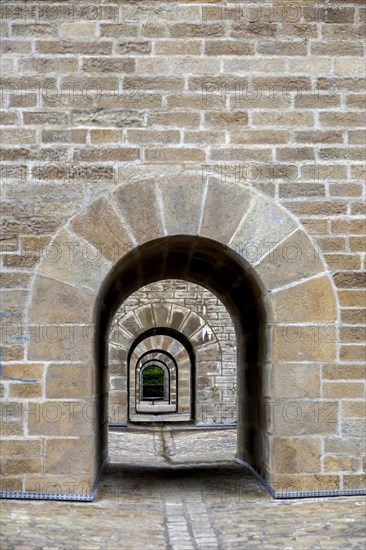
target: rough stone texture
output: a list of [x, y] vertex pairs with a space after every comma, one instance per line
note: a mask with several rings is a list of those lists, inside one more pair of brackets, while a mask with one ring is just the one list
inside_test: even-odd
[[71, 225], [72, 230], [81, 236], [95, 246], [98, 251], [106, 258], [113, 263], [125, 253], [129, 252], [133, 247], [133, 241], [110, 204], [103, 197], [93, 205], [87, 213], [73, 218]]
[[28, 317], [30, 323], [34, 323], [40, 320], [44, 323], [56, 323], [60, 322], [73, 323], [83, 323], [92, 319], [92, 315], [94, 304], [94, 294], [85, 289], [81, 290], [71, 285], [55, 281], [41, 275], [36, 278], [34, 285], [33, 291], [36, 298], [33, 303], [33, 307], [29, 310]]
[[322, 272], [324, 268], [316, 250], [309, 238], [303, 231], [297, 231], [296, 232], [270, 251], [260, 262], [255, 268], [258, 273], [266, 288], [276, 289], [299, 280]]
[[70, 398], [75, 399], [89, 397], [93, 382], [91, 368], [87, 365], [68, 365], [50, 364], [47, 369], [46, 379], [45, 384], [46, 398]]
[[91, 468], [90, 459], [88, 455], [93, 452], [93, 441], [90, 439], [81, 439], [76, 440], [68, 439], [60, 439], [56, 438], [46, 440], [45, 455], [45, 472], [50, 474], [63, 475], [73, 475], [77, 476], [89, 474]]
[[[126, 347], [127, 352], [137, 335], [152, 327], [172, 327], [188, 337], [195, 347], [196, 355], [196, 422], [203, 424], [231, 424], [236, 421], [236, 395], [233, 389], [236, 384], [236, 366], [231, 347], [235, 341], [235, 331], [230, 315], [219, 299], [209, 291], [198, 285], [181, 280], [168, 280], [142, 287], [128, 298], [116, 313], [110, 332], [110, 419], [112, 423], [128, 421], [126, 407], [125, 395], [120, 391], [127, 378], [127, 357], [120, 357], [121, 346]], [[178, 371], [183, 368], [187, 359], [186, 354], [181, 354], [179, 345], [175, 350], [171, 346], [171, 339], [158, 341], [156, 336], [156, 344], [152, 341], [151, 346], [141, 343], [136, 349], [145, 352], [152, 348], [160, 348], [173, 354], [178, 364]], [[189, 395], [189, 387], [184, 385], [185, 377], [178, 376], [179, 412], [186, 401], [185, 394]], [[152, 305], [152, 317], [141, 316], [141, 312], [148, 303]], [[160, 416], [160, 421], [167, 420], [171, 422], [180, 418], [171, 413], [169, 416]], [[115, 331], [116, 326], [122, 328], [127, 339]], [[134, 354], [132, 363], [138, 361], [140, 353]], [[130, 413], [134, 410], [135, 404], [134, 400], [130, 404]], [[207, 392], [211, 392], [210, 403], [207, 403]], [[138, 422], [140, 416], [134, 414], [133, 421]], [[130, 381], [134, 380], [134, 373], [130, 372]], [[207, 353], [207, 343], [210, 347], [211, 355]], [[159, 422], [159, 416], [155, 416], [154, 420]], [[129, 395], [134, 395], [132, 386]], [[146, 421], [145, 417], [140, 417], [140, 421]], [[208, 368], [205, 364], [210, 357]], [[190, 408], [190, 399], [186, 405]], [[190, 361], [186, 367], [191, 368]]]
[[[234, 236], [230, 244], [239, 252], [251, 263], [255, 263], [268, 253], [268, 250], [273, 247], [296, 228], [296, 225], [282, 209], [267, 197], [262, 196], [258, 196], [252, 205], [243, 221], [242, 225]], [[255, 222], [259, 219], [263, 220], [260, 225]]]
[[[273, 359], [276, 361], [325, 361], [327, 362], [336, 360], [335, 353], [336, 353], [335, 342], [336, 328], [334, 324], [322, 325], [304, 326], [296, 324], [281, 325], [275, 326], [273, 330]], [[320, 331], [321, 336], [318, 335]]]
[[102, 257], [101, 253], [87, 242], [73, 235], [63, 228], [58, 234], [54, 242], [54, 244], [60, 253], [60, 259], [56, 262], [51, 262], [44, 260], [40, 266], [39, 272], [45, 275], [62, 281], [77, 287], [81, 287], [90, 290], [97, 290], [112, 265]]
[[280, 473], [307, 473], [318, 472], [320, 468], [320, 440], [315, 438], [309, 439], [292, 440], [288, 439], [276, 439], [274, 443], [274, 457], [276, 464], [276, 470]]
[[[230, 241], [232, 236], [240, 223], [250, 203], [250, 196], [246, 190], [234, 184], [222, 184], [215, 179], [209, 178], [207, 192], [204, 207], [204, 213], [200, 230], [200, 235], [205, 236], [226, 244]], [[223, 192], [221, 196], [216, 192], [219, 185]]]
[[[306, 2], [290, 14], [277, 2], [242, 7], [233, 2], [137, 2], [96, 2], [95, 10], [85, 1], [75, 3], [73, 14], [64, 1], [54, 7], [34, 2], [5, 2], [2, 6], [2, 91], [1, 104], [2, 146], [1, 267], [4, 290], [1, 297], [2, 375], [0, 391], [8, 412], [1, 426], [6, 442], [29, 438], [23, 408], [51, 399], [47, 394], [47, 369], [54, 365], [88, 365], [95, 380], [91, 317], [103, 281], [120, 257], [136, 245], [158, 237], [185, 232], [196, 235], [199, 224], [206, 236], [228, 243], [250, 267], [264, 295], [256, 298], [265, 304], [272, 329], [260, 328], [270, 338], [265, 360], [287, 362], [300, 372], [287, 399], [303, 399], [310, 389], [298, 364], [308, 365], [314, 385], [312, 399], [318, 398], [318, 369], [321, 396], [339, 405], [341, 420], [337, 431], [317, 436], [322, 443], [319, 471], [302, 476], [271, 472], [272, 446], [258, 439], [252, 444], [261, 451], [268, 475], [283, 485], [294, 483], [306, 490], [321, 475], [323, 486], [349, 488], [362, 486], [365, 465], [356, 442], [365, 436], [359, 409], [353, 402], [364, 400], [365, 318], [365, 198], [363, 93], [366, 85], [364, 58], [365, 10], [360, 0], [316, 4]], [[265, 367], [241, 377], [237, 391], [244, 393], [244, 384], [256, 395], [264, 385], [267, 398], [272, 399], [284, 374], [275, 365]], [[53, 435], [38, 434], [46, 446], [23, 467], [38, 471], [4, 477], [31, 488], [30, 477], [41, 481], [46, 449]], [[83, 459], [68, 439], [65, 461], [77, 470]], [[286, 247], [294, 238], [301, 247], [302, 256], [296, 263]], [[218, 368], [207, 347], [202, 368], [211, 374]], [[95, 473], [94, 455], [90, 444], [88, 471]], [[153, 310], [147, 309], [138, 315], [149, 325]], [[118, 191], [108, 207], [106, 196], [118, 186]], [[233, 395], [230, 388], [221, 388], [228, 401]], [[60, 242], [62, 255], [58, 260], [54, 243]], [[226, 359], [237, 365], [233, 349]], [[357, 472], [341, 470], [358, 463]], [[208, 401], [213, 397], [210, 390], [202, 396]], [[173, 321], [180, 327], [178, 310]], [[340, 469], [325, 472], [330, 464]]]
[[[88, 419], [89, 405], [88, 401], [67, 401], [55, 400], [53, 401], [42, 401], [32, 404], [35, 406], [29, 408], [27, 412], [27, 417], [28, 433], [32, 436], [36, 435], [61, 436], [85, 437], [93, 433], [94, 428], [93, 422]], [[86, 463], [89, 457], [85, 457]]]
[[273, 368], [273, 393], [275, 398], [289, 398], [295, 399], [303, 397], [310, 398], [315, 398], [320, 397], [320, 372], [321, 366], [314, 364], [305, 364], [307, 365], [288, 363], [276, 363]]
[[337, 312], [333, 297], [333, 291], [330, 279], [326, 276], [318, 277], [282, 291], [276, 292], [271, 299], [274, 321], [285, 323], [302, 322], [332, 322], [336, 321]]
[[93, 324], [79, 325], [61, 325], [41, 324], [37, 327], [35, 338], [29, 338], [28, 354], [28, 358], [32, 361], [44, 360], [49, 361], [62, 361], [84, 362], [90, 360], [90, 354], [93, 349]]
[[146, 183], [144, 187], [144, 200], [149, 206], [143, 219], [140, 214], [140, 202], [141, 198], [139, 194], [140, 185], [130, 184], [122, 187], [119, 191], [115, 193], [114, 198], [117, 209], [121, 212], [131, 230], [136, 242], [140, 243], [163, 236], [164, 232], [162, 224], [160, 204], [159, 203], [154, 184]]
[[[172, 235], [177, 234], [198, 234], [202, 206], [200, 198], [202, 197], [203, 185], [201, 178], [196, 177], [190, 182], [182, 182], [171, 180], [161, 193], [163, 200], [164, 216], [167, 232]], [[187, 215], [183, 217], [179, 214], [184, 209]]]

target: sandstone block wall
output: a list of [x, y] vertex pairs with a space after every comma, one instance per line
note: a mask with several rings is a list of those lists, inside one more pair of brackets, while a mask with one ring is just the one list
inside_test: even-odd
[[[196, 194], [185, 191], [194, 187], [199, 197], [212, 175], [224, 190], [230, 181], [268, 197], [256, 202], [249, 215], [252, 221], [241, 236], [240, 252], [256, 270], [264, 255], [289, 234], [292, 221], [300, 223], [313, 244], [299, 238], [286, 243], [260, 275], [269, 289], [318, 273], [318, 259], [323, 259], [336, 296], [336, 323], [324, 324], [323, 320], [334, 321], [333, 312], [317, 320], [317, 302], [325, 312], [328, 295], [312, 281], [298, 293], [291, 287], [285, 301], [275, 298], [275, 324], [282, 315], [299, 329], [282, 343], [279, 326], [273, 326], [273, 349], [277, 363], [273, 378], [265, 377], [264, 391], [283, 396], [289, 384], [291, 399], [316, 399], [320, 408], [302, 411], [302, 417], [317, 426], [305, 440], [288, 415], [275, 418], [277, 438], [273, 445], [272, 466], [278, 472], [328, 476], [330, 487], [349, 489], [364, 486], [365, 314], [365, 47], [366, 9], [363, 0], [279, 2], [162, 1], [24, 2], [15, 0], [1, 3], [1, 124], [2, 158], [1, 253], [1, 395], [4, 403], [1, 428], [4, 439], [2, 465], [6, 483], [14, 490], [34, 490], [48, 476], [72, 487], [74, 475], [90, 484], [90, 468], [87, 456], [94, 454], [90, 422], [69, 423], [69, 399], [82, 408], [95, 388], [85, 356], [85, 334], [76, 342], [70, 327], [81, 318], [90, 320], [94, 302], [86, 300], [83, 288], [91, 295], [105, 271], [125, 253], [125, 249], [106, 243], [106, 233], [118, 225], [111, 210], [106, 216], [110, 225], [86, 223], [104, 260], [93, 260], [93, 249], [79, 247], [78, 271], [85, 279], [72, 288], [67, 285], [67, 270], [59, 248], [46, 248], [58, 230], [74, 215], [121, 184], [148, 183], [161, 176], [179, 186], [184, 205], [166, 195], [144, 195], [144, 219], [135, 233], [135, 244], [155, 230], [154, 217], [165, 200], [170, 212], [164, 221], [167, 234], [178, 232], [186, 218], [200, 215]], [[235, 217], [236, 200], [217, 205], [209, 193], [206, 203], [216, 208], [216, 218], [210, 220], [210, 231], [229, 241], [239, 219]], [[291, 222], [274, 224], [270, 205], [281, 205], [290, 213]], [[64, 315], [63, 330], [70, 330], [66, 346], [52, 327], [61, 311]], [[67, 399], [55, 430], [51, 413], [56, 399]], [[42, 261], [45, 278], [32, 289], [34, 273]], [[53, 309], [55, 280], [65, 301]], [[288, 364], [302, 348], [298, 363], [289, 374]], [[131, 194], [127, 201], [135, 210], [140, 197]], [[71, 242], [67, 261], [76, 270]], [[307, 314], [319, 328], [303, 326]], [[26, 309], [32, 303], [32, 316], [26, 323]], [[40, 287], [43, 299], [32, 301]], [[302, 488], [311, 487], [305, 475]], [[308, 312], [298, 321], [297, 311]], [[82, 433], [86, 441], [72, 439]], [[277, 263], [286, 261], [287, 272]]]

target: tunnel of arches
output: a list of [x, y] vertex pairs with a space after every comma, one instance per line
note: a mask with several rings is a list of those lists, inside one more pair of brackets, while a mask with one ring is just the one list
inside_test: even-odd
[[[95, 352], [98, 358], [99, 370], [97, 394], [101, 419], [98, 452], [101, 463], [107, 458], [108, 401], [108, 334], [114, 316], [119, 307], [133, 292], [147, 284], [172, 278], [182, 279], [203, 286], [219, 297], [229, 312], [235, 328], [236, 337], [238, 414], [237, 418], [238, 434], [238, 457], [249, 462], [260, 471], [265, 473], [269, 467], [267, 459], [269, 452], [269, 433], [268, 426], [260, 420], [260, 414], [264, 399], [262, 378], [268, 350], [267, 339], [266, 314], [262, 289], [252, 270], [242, 257], [221, 243], [202, 237], [181, 235], [162, 238], [151, 241], [137, 247], [116, 264], [105, 280], [98, 298], [97, 311], [97, 337], [95, 341]], [[134, 354], [135, 366], [139, 361], [140, 357], [136, 351], [141, 342], [147, 338], [145, 334], [138, 338], [129, 352], [129, 360]], [[195, 395], [195, 375], [193, 367], [190, 384], [192, 396]], [[192, 420], [197, 421], [194, 405], [194, 399], [191, 399], [190, 414]], [[189, 353], [192, 366], [194, 363], [194, 351], [193, 346]], [[148, 349], [148, 358], [153, 362], [152, 350]], [[151, 332], [150, 336], [156, 336], [156, 330]], [[137, 371], [130, 368], [129, 373]]]

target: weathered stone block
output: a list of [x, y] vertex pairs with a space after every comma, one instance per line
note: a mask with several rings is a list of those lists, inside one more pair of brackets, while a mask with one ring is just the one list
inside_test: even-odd
[[53, 263], [44, 261], [41, 264], [39, 270], [40, 273], [66, 283], [88, 289], [93, 291], [98, 289], [102, 281], [112, 266], [112, 264], [105, 259], [97, 249], [86, 241], [62, 228], [53, 242], [53, 246], [57, 249], [59, 257], [58, 261]]
[[[323, 326], [316, 324], [312, 326], [295, 325], [288, 324], [281, 326], [275, 326], [273, 329], [273, 359], [281, 361], [334, 361], [336, 357], [336, 334], [335, 325], [330, 324]], [[319, 337], [322, 333], [324, 337]]]
[[163, 181], [158, 183], [163, 202], [164, 210], [164, 217], [167, 231], [169, 235], [174, 235], [184, 234], [197, 235], [199, 230], [199, 225], [202, 207], [203, 193], [204, 184], [199, 177], [189, 178], [185, 177], [183, 181]]
[[77, 215], [72, 219], [70, 224], [73, 230], [89, 242], [108, 260], [114, 263], [133, 248], [133, 241], [132, 237], [109, 201], [102, 197], [94, 203], [85, 213]]
[[69, 475], [52, 475], [45, 474], [38, 476], [33, 475], [31, 476], [27, 476], [25, 480], [25, 491], [37, 492], [55, 494], [55, 493], [62, 494], [70, 494], [89, 495], [92, 489], [93, 482], [90, 477], [80, 475], [80, 476], [71, 474]]
[[299, 439], [275, 439], [273, 444], [274, 446], [274, 468], [276, 473], [302, 473], [306, 472], [310, 473], [319, 472], [320, 468], [320, 457], [321, 453], [320, 440], [317, 438], [301, 438]]
[[310, 491], [314, 492], [323, 491], [335, 491], [340, 489], [341, 485], [341, 479], [339, 475], [319, 474], [298, 475], [284, 474], [274, 474], [271, 479], [271, 483], [275, 490], [279, 492], [284, 492], [291, 491], [289, 492]]
[[32, 407], [27, 414], [28, 431], [30, 435], [51, 436], [56, 437], [71, 436], [84, 438], [93, 434], [95, 429], [96, 415], [95, 404], [91, 401], [69, 401], [53, 400], [34, 403]]
[[327, 472], [339, 472], [343, 471], [350, 472], [357, 472], [360, 467], [360, 460], [353, 457], [337, 456], [326, 456], [324, 460], [324, 470]]
[[[92, 322], [92, 318], [95, 301], [94, 293], [87, 291], [86, 289], [82, 290], [47, 277], [40, 275], [36, 278], [33, 288], [33, 294], [34, 298], [31, 306], [28, 312], [28, 320], [32, 323], [81, 323], [86, 324]], [[52, 245], [49, 249], [50, 252], [49, 261], [51, 261]], [[58, 248], [55, 253], [58, 254]]]
[[256, 266], [256, 270], [265, 287], [269, 289], [275, 289], [304, 278], [321, 273], [324, 269], [321, 259], [317, 250], [307, 235], [303, 231], [298, 230], [279, 245], [275, 244], [267, 255]]
[[28, 356], [31, 361], [65, 361], [80, 362], [90, 361], [93, 356], [93, 344], [95, 336], [95, 328], [94, 324], [89, 323], [85, 325], [74, 325], [70, 324], [64, 325], [59, 325], [44, 324], [40, 325], [39, 330], [36, 334], [36, 338], [28, 343]]
[[[274, 204], [272, 200], [267, 197], [260, 195], [255, 198], [240, 227], [231, 240], [230, 245], [242, 256], [250, 263], [257, 263], [268, 251], [270, 246], [273, 246], [294, 230], [296, 226], [293, 220], [281, 208]], [[262, 219], [261, 224], [256, 223], [257, 219]]]
[[[145, 241], [164, 236], [163, 222], [161, 216], [159, 200], [153, 183], [145, 183], [144, 185], [138, 184], [128, 184], [120, 188], [114, 195], [114, 203], [118, 211], [124, 218], [131, 229], [134, 237], [137, 243], [141, 244]], [[141, 208], [142, 204], [148, 206], [144, 209], [144, 213], [142, 216]]]
[[92, 396], [92, 389], [94, 384], [93, 375], [93, 369], [88, 365], [69, 365], [65, 364], [61, 365], [55, 364], [50, 364], [47, 369], [45, 388], [45, 395], [47, 399], [57, 399], [68, 398], [72, 399], [83, 398], [87, 398]]
[[273, 379], [273, 397], [282, 399], [284, 398], [295, 399], [303, 397], [310, 398], [320, 398], [320, 365], [310, 364], [277, 363], [273, 365], [272, 381]]
[[4, 459], [2, 467], [2, 473], [11, 475], [16, 474], [20, 475], [30, 473], [40, 473], [42, 470], [42, 464], [40, 458], [17, 458], [13, 457], [10, 459]]
[[234, 184], [221, 182], [213, 178], [209, 178], [208, 183], [207, 192], [203, 209], [202, 221], [199, 234], [225, 244], [229, 243], [240, 224], [250, 205], [251, 199], [251, 195], [247, 189]]
[[289, 437], [293, 436], [324, 435], [334, 434], [338, 432], [338, 423], [340, 414], [339, 405], [336, 401], [321, 401], [295, 400], [290, 398], [273, 401], [273, 410], [273, 431], [276, 436], [283, 436]]
[[94, 442], [90, 439], [81, 438], [79, 439], [47, 439], [45, 443], [45, 459], [44, 470], [46, 474], [69, 475], [75, 476], [93, 473]]
[[283, 323], [306, 322], [336, 322], [337, 318], [337, 307], [332, 285], [328, 276], [318, 277], [278, 292], [272, 293], [270, 300], [272, 308], [274, 321]]

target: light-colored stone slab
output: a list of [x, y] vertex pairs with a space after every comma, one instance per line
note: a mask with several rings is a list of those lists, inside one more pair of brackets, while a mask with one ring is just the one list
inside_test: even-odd
[[213, 178], [209, 179], [201, 225], [200, 230], [200, 235], [217, 241], [221, 243], [228, 244], [248, 209], [250, 204], [251, 194], [249, 190], [236, 184], [222, 182]]
[[113, 263], [116, 262], [127, 253], [134, 248], [134, 244], [128, 231], [107, 199], [103, 197], [96, 201], [84, 212], [73, 217], [70, 223], [72, 229], [99, 250], [103, 256]]
[[156, 323], [157, 326], [164, 327], [168, 326], [168, 320], [170, 311], [170, 307], [164, 304], [154, 303], [153, 306], [153, 312]]
[[312, 364], [274, 363], [272, 371], [272, 389], [274, 398], [290, 398], [295, 399], [303, 397], [312, 398], [316, 398], [320, 397], [320, 365]]
[[136, 317], [133, 312], [129, 312], [122, 318], [117, 322], [121, 326], [136, 338], [142, 331], [143, 330], [139, 323], [138, 322]]
[[[315, 324], [311, 326], [303, 326], [298, 324], [273, 326], [273, 360], [276, 361], [334, 361], [336, 357], [336, 342], [329, 338], [329, 334], [335, 334], [335, 325], [329, 324], [325, 325], [326, 330], [324, 330], [324, 325]], [[319, 334], [324, 336], [319, 338]]]
[[92, 472], [93, 466], [94, 447], [95, 443], [92, 439], [56, 439], [48, 439], [45, 444], [45, 473], [49, 474], [76, 475], [85, 475]]
[[86, 241], [72, 234], [65, 229], [61, 229], [53, 242], [54, 254], [58, 253], [59, 261], [52, 261], [44, 259], [39, 269], [40, 273], [72, 285], [95, 291], [99, 290], [101, 284], [105, 277], [113, 265], [108, 261], [93, 247]]
[[47, 368], [45, 393], [47, 399], [58, 399], [67, 398], [74, 399], [91, 397], [94, 380], [94, 376], [93, 368], [88, 365], [50, 364]]
[[41, 275], [37, 275], [33, 288], [33, 299], [28, 314], [28, 322], [33, 323], [87, 323], [92, 322], [93, 311], [95, 303], [95, 293], [84, 289], [82, 290], [75, 287]]
[[51, 325], [45, 324], [40, 326], [40, 332], [36, 334], [28, 344], [28, 359], [39, 361], [86, 362], [93, 364], [94, 360], [94, 342], [95, 334], [93, 324], [86, 325], [82, 326], [78, 325]]
[[302, 230], [298, 230], [269, 252], [260, 262], [255, 268], [265, 288], [273, 290], [302, 279], [315, 275], [324, 271], [324, 266], [319, 256], [318, 252], [307, 235]]
[[90, 436], [94, 433], [96, 424], [96, 410], [91, 401], [79, 401], [53, 400], [51, 401], [45, 401], [37, 404], [31, 414], [28, 415], [28, 431], [29, 435], [41, 435], [57, 437], [73, 436], [82, 437]]
[[320, 468], [321, 448], [319, 438], [305, 438], [301, 439], [275, 439], [273, 443], [275, 471], [278, 473], [290, 473], [319, 472]]
[[161, 206], [156, 191], [154, 182], [146, 182], [142, 184], [136, 183], [127, 184], [121, 187], [113, 194], [113, 201], [118, 212], [121, 212], [123, 217], [128, 225], [137, 243], [140, 244], [161, 237], [165, 235], [161, 213]]
[[273, 320], [282, 323], [286, 322], [290, 323], [295, 322], [335, 322], [337, 319], [337, 308], [333, 289], [329, 276], [325, 275], [324, 276], [305, 281], [293, 287], [272, 294], [268, 297], [272, 306]]
[[196, 177], [192, 178], [177, 175], [176, 178], [159, 182], [159, 186], [163, 200], [165, 222], [168, 235], [198, 235], [202, 204], [204, 185], [201, 178]]
[[238, 230], [230, 241], [230, 246], [235, 250], [250, 263], [255, 263], [268, 253], [270, 247], [274, 246], [296, 229], [296, 223], [273, 199], [263, 195], [258, 194], [255, 199]]
[[315, 435], [329, 435], [338, 433], [339, 405], [336, 401], [305, 400], [286, 398], [273, 401], [273, 432], [277, 437], [281, 436], [285, 437]]

